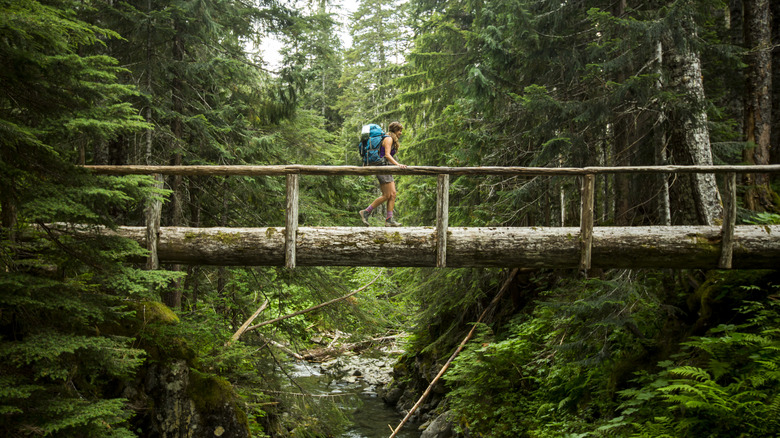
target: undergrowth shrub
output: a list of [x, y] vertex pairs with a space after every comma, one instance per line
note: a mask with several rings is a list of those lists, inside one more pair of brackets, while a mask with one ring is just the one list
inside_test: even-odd
[[446, 398], [460, 428], [473, 436], [514, 437], [573, 436], [589, 428], [596, 419], [611, 415], [615, 407], [612, 374], [615, 364], [640, 355], [643, 349], [637, 339], [638, 334], [657, 330], [653, 315], [658, 307], [654, 294], [649, 293], [655, 285], [651, 278], [642, 283], [622, 274], [611, 280], [570, 280], [547, 292], [535, 305], [531, 313], [517, 315], [495, 335], [487, 326], [480, 329], [477, 336], [457, 359], [445, 378], [452, 390]]
[[659, 363], [660, 371], [653, 373], [640, 373], [635, 381], [637, 386], [620, 392], [624, 400], [621, 414], [601, 430], [616, 428], [637, 437], [671, 436], [676, 437], [776, 437], [780, 431], [780, 305], [776, 294], [764, 302], [747, 302], [737, 311], [747, 322], [740, 324], [721, 324], [707, 332], [705, 336], [692, 338], [683, 344], [681, 352], [668, 360]]

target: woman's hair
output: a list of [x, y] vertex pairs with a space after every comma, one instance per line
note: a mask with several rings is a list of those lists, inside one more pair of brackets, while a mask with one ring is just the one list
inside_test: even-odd
[[395, 133], [403, 129], [403, 127], [400, 122], [396, 121], [389, 123], [389, 125], [388, 130], [393, 133]]

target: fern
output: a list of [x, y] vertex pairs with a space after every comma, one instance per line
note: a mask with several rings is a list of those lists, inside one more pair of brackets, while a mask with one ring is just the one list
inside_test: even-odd
[[[705, 431], [709, 437], [732, 436], [734, 430], [756, 437], [773, 437], [777, 434], [780, 390], [780, 373], [777, 368], [780, 361], [780, 338], [776, 328], [780, 322], [780, 315], [777, 311], [780, 304], [771, 301], [767, 303], [748, 303], [740, 309], [748, 322], [741, 325], [721, 325], [711, 330], [706, 337], [693, 338], [683, 344], [685, 351], [678, 356], [678, 360], [706, 359], [704, 366], [676, 365], [670, 361], [660, 363], [661, 371], [654, 375], [639, 376], [637, 382], [644, 386], [621, 391], [625, 400], [622, 406], [624, 417], [633, 419], [632, 426], [636, 436], [698, 436]], [[654, 417], [652, 421], [640, 421], [640, 418]], [[673, 415], [658, 415], [664, 411]], [[643, 403], [651, 401], [649, 406]]]

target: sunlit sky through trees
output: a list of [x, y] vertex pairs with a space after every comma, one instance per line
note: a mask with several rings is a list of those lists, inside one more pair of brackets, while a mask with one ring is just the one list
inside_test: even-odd
[[[279, 52], [282, 47], [282, 41], [269, 34], [263, 41], [260, 48], [261, 52], [261, 56], [271, 71], [277, 70], [282, 60], [281, 56]], [[342, 8], [338, 15], [341, 25], [340, 31], [338, 33], [345, 48], [349, 48], [352, 42], [348, 30], [348, 22], [350, 14], [354, 12], [358, 6], [358, 0], [342, 0], [335, 3]], [[298, 9], [303, 8], [304, 1], [298, 0], [291, 0], [287, 4], [295, 4]]]

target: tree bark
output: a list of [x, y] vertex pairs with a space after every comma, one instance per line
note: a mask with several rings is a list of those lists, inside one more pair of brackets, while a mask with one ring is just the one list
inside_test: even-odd
[[[183, 99], [183, 83], [180, 72], [184, 58], [184, 47], [181, 35], [181, 18], [177, 16], [173, 18], [174, 35], [172, 46], [172, 56], [174, 64], [172, 83], [172, 112], [171, 129], [173, 136], [173, 153], [170, 164], [174, 166], [182, 166], [182, 160], [181, 145], [183, 145], [183, 124], [182, 120], [184, 108]], [[173, 175], [169, 184], [172, 192], [169, 210], [168, 223], [173, 226], [179, 226], [183, 224], [182, 175]], [[165, 304], [174, 309], [180, 309], [182, 296], [182, 279], [176, 279], [163, 294], [162, 300]], [[175, 264], [170, 267], [170, 271], [181, 271], [181, 265]]]
[[[748, 53], [746, 57], [747, 71], [744, 117], [744, 136], [747, 146], [743, 153], [743, 160], [749, 164], [770, 164], [770, 149], [772, 114], [772, 56], [769, 0], [745, 0], [743, 4], [744, 8], [744, 40]], [[743, 182], [747, 187], [744, 198], [746, 208], [755, 211], [774, 211], [768, 174], [745, 174]]]
[[[146, 270], [158, 270], [160, 264], [157, 250], [159, 239], [162, 204], [161, 200], [156, 199], [149, 200], [145, 210], [146, 234], [146, 247], [149, 253], [146, 263]], [[162, 175], [154, 175], [157, 188], [162, 188], [163, 182]]]
[[[389, 230], [382, 227], [300, 227], [297, 236], [298, 266], [383, 266], [436, 267], [436, 230], [432, 227], [402, 227]], [[592, 268], [717, 268], [721, 251], [721, 228], [717, 226], [597, 227], [593, 229]], [[449, 227], [447, 258], [447, 267], [477, 267], [578, 268], [580, 261], [579, 227], [556, 228], [471, 228]], [[201, 265], [240, 266], [284, 266], [284, 234], [282, 228], [203, 228], [163, 227], [160, 231], [158, 254], [161, 261]], [[733, 269], [775, 268], [780, 255], [780, 225], [764, 226], [744, 225], [735, 227], [734, 236]], [[144, 244], [146, 227], [119, 227], [118, 234]]]
[[[634, 126], [631, 114], [621, 114], [614, 124], [614, 145], [613, 149], [615, 165], [621, 167], [631, 165]], [[614, 224], [621, 226], [630, 225], [631, 221], [629, 214], [631, 207], [631, 174], [616, 174], [614, 178], [615, 203]], [[626, 0], [618, 0], [615, 4], [615, 16], [622, 18], [625, 14], [627, 4]], [[617, 83], [623, 83], [631, 73], [632, 66], [630, 64], [617, 74]]]
[[772, 22], [772, 73], [773, 81], [772, 94], [773, 98], [772, 111], [773, 128], [771, 134], [771, 144], [773, 145], [770, 150], [770, 162], [776, 164], [780, 164], [780, 1], [772, 1], [770, 3]]
[[[631, 174], [618, 174], [614, 176], [615, 206], [615, 224], [623, 226], [630, 224], [631, 220], [629, 216], [629, 212], [631, 208]], [[614, 161], [616, 166], [622, 167], [631, 165], [630, 136], [630, 125], [626, 117], [622, 117], [615, 125], [615, 145], [614, 149], [615, 155]]]
[[[3, 175], [0, 179], [0, 208], [2, 211], [1, 217], [3, 230], [7, 236], [1, 236], [14, 242], [15, 238], [15, 230], [18, 218], [17, 203], [17, 189], [16, 178], [12, 175]], [[16, 155], [16, 149], [9, 146], [0, 147], [0, 162], [4, 163], [8, 167], [14, 167], [14, 163]]]
[[[668, 165], [666, 133], [665, 126], [666, 124], [665, 111], [663, 107], [659, 109], [658, 114], [653, 130], [654, 158], [654, 164], [658, 166], [664, 166]], [[667, 226], [671, 225], [670, 195], [669, 188], [669, 174], [660, 174], [657, 176], [658, 192], [657, 212], [660, 223]], [[656, 44], [655, 63], [656, 61], [655, 70], [658, 75], [659, 79], [656, 84], [657, 91], [662, 92], [663, 88], [663, 83], [660, 79], [662, 77], [663, 65], [663, 45], [659, 40]]]
[[[669, 145], [672, 157], [677, 165], [713, 165], [705, 106], [705, 100], [700, 57], [691, 47], [683, 47], [668, 51], [663, 61], [668, 65], [669, 76], [668, 88], [681, 97], [676, 110], [670, 111], [667, 117], [669, 124]], [[673, 189], [676, 217], [672, 219], [675, 223], [713, 225], [722, 214], [722, 208], [715, 178], [713, 174], [696, 174], [689, 178], [678, 177], [678, 184]], [[683, 23], [683, 27], [694, 29], [692, 23]], [[695, 32], [690, 29], [691, 39], [696, 37]]]

